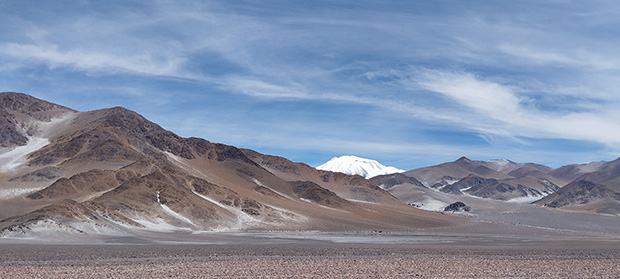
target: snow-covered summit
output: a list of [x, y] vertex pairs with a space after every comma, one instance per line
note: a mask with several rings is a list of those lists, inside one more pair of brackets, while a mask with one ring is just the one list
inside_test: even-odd
[[377, 161], [349, 155], [339, 157], [335, 157], [323, 164], [315, 168], [322, 170], [345, 173], [351, 175], [360, 175], [368, 179], [380, 175], [404, 172], [405, 171], [391, 166], [385, 166]]

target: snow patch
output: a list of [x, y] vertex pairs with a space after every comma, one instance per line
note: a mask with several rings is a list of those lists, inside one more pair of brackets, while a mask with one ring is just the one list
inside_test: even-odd
[[523, 164], [519, 164], [511, 161], [507, 159], [492, 159], [494, 160], [489, 160], [485, 162], [489, 168], [499, 172], [503, 172], [513, 167], [518, 167], [523, 166]]
[[427, 199], [420, 203], [416, 203], [415, 206], [420, 209], [428, 211], [436, 211], [443, 212], [443, 211], [447, 205], [449, 204], [438, 200], [431, 199]]
[[54, 220], [49, 219], [47, 220], [41, 220], [26, 226], [19, 226], [8, 228], [0, 233], [0, 237], [19, 238], [30, 238], [39, 237], [42, 239], [53, 239], [60, 236], [79, 235], [91, 234], [96, 235], [112, 235], [119, 236], [128, 235], [128, 233], [112, 227], [89, 221], [79, 221], [63, 223], [60, 223]]
[[447, 179], [443, 181], [449, 186], [450, 185], [452, 185], [460, 181], [459, 179]]
[[347, 199], [348, 201], [360, 203], [371, 204], [378, 204], [380, 203], [369, 201], [360, 200], [354, 199]]
[[404, 170], [389, 166], [385, 166], [375, 160], [367, 159], [349, 155], [346, 156], [334, 157], [326, 163], [316, 167], [316, 169], [328, 171], [339, 172], [351, 175], [360, 175], [368, 179], [376, 176], [404, 172]]
[[506, 202], [513, 203], [531, 203], [540, 199], [544, 197], [542, 196], [526, 196], [524, 197], [520, 197], [507, 200], [506, 201]]
[[106, 235], [125, 236], [130, 234], [126, 232], [120, 230], [109, 226], [100, 224], [93, 222], [88, 222], [69, 222], [68, 224], [69, 226], [87, 234]]
[[0, 234], [1, 237], [18, 238], [25, 238], [37, 236], [43, 234], [47, 234], [52, 233], [56, 235], [69, 232], [70, 233], [79, 234], [84, 233], [81, 231], [66, 225], [64, 225], [52, 220], [40, 220], [36, 222], [26, 226], [16, 226], [10, 227], [2, 231]]
[[[137, 228], [140, 229], [161, 232], [189, 231], [192, 229], [185, 227], [180, 227], [172, 225], [165, 220], [159, 217], [149, 216], [145, 214], [132, 214], [126, 217], [139, 224], [144, 228]], [[109, 220], [123, 227], [135, 229], [136, 227], [132, 225], [119, 221]]]
[[34, 192], [35, 192], [44, 188], [45, 187], [41, 188], [24, 188], [4, 189], [0, 189], [0, 199], [6, 200], [9, 199], [16, 197]]
[[335, 211], [346, 212], [348, 212], [347, 211], [330, 207], [319, 204], [312, 201], [304, 198], [300, 198], [300, 200], [314, 205], [317, 206], [327, 209]]
[[59, 130], [76, 117], [77, 113], [67, 113], [57, 118], [53, 118], [50, 122], [41, 122], [37, 123], [39, 130], [39, 136], [44, 138], [48, 138], [50, 137]]
[[210, 175], [204, 173], [200, 170], [188, 162], [184, 159], [177, 156], [169, 152], [165, 151], [164, 153], [170, 158], [174, 161], [179, 164], [179, 166], [186, 170], [192, 171], [197, 174], [212, 181], [220, 181], [217, 178]]
[[305, 222], [309, 220], [306, 216], [300, 215], [299, 214], [292, 211], [281, 208], [271, 205], [266, 205], [268, 206], [275, 210], [283, 219], [285, 219], [296, 222]]
[[158, 190], [157, 195], [157, 201], [160, 205], [164, 211], [166, 213], [172, 217], [182, 221], [185, 223], [187, 223], [195, 227], [197, 227], [190, 219], [174, 211], [167, 206], [168, 205], [161, 204], [160, 199], [160, 193]]
[[30, 124], [38, 128], [36, 135], [31, 136], [27, 136], [28, 140], [26, 144], [27, 145], [10, 148], [0, 148], [0, 172], [12, 172], [25, 163], [29, 154], [42, 148], [50, 143], [49, 139], [57, 130], [75, 117], [76, 113], [69, 113], [53, 119], [50, 122], [34, 121]]
[[172, 225], [160, 218], [152, 218], [152, 220], [148, 220], [145, 218], [139, 217], [134, 215], [131, 219], [135, 222], [143, 226], [145, 229], [153, 231], [164, 232], [171, 232], [178, 231], [188, 230], [190, 229], [174, 226]]
[[101, 196], [109, 192], [110, 192], [116, 188], [110, 188], [112, 189], [96, 192], [87, 196], [83, 197], [79, 199], [79, 202], [82, 202], [90, 200]]
[[193, 193], [202, 198], [230, 212], [236, 217], [237, 223], [233, 225], [225, 227], [219, 227], [213, 230], [219, 232], [238, 231], [252, 224], [257, 224], [261, 222], [244, 212], [240, 209], [235, 207], [229, 206], [224, 205], [213, 199], [207, 196], [198, 193], [193, 190]]
[[501, 166], [505, 166], [509, 164], [510, 162], [509, 160], [505, 159], [495, 159], [493, 160], [488, 160], [487, 163], [496, 164], [494, 165]]
[[255, 178], [253, 178], [254, 183], [260, 186], [267, 188], [281, 196], [291, 198], [291, 197], [269, 187], [265, 185], [259, 181]]
[[27, 162], [27, 155], [35, 151], [36, 151], [50, 143], [50, 142], [47, 138], [28, 137], [28, 143], [24, 146], [20, 146], [13, 148], [6, 148], [0, 149], [0, 172], [11, 172], [16, 170], [20, 166]]

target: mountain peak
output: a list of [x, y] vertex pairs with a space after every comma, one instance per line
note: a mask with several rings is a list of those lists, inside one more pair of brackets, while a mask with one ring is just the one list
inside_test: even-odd
[[53, 117], [52, 113], [57, 113], [74, 112], [74, 110], [36, 98], [26, 94], [13, 92], [0, 92], [0, 107], [7, 110], [27, 115], [38, 120], [49, 120], [49, 118]]
[[470, 162], [472, 161], [468, 158], [464, 156], [461, 157], [457, 160], [454, 162]]
[[315, 168], [322, 170], [345, 173], [351, 175], [360, 175], [368, 179], [380, 175], [404, 172], [404, 170], [389, 166], [384, 165], [375, 160], [363, 158], [351, 155], [346, 155], [338, 157], [334, 157], [326, 163]]

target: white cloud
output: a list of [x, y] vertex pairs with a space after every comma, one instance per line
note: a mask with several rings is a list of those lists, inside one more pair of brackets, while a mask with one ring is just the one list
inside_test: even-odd
[[455, 73], [435, 71], [423, 71], [417, 78], [417, 84], [425, 89], [443, 94], [457, 102], [470, 108], [477, 112], [483, 112], [493, 118], [504, 121], [509, 122], [512, 115], [521, 113], [521, 105], [523, 98], [518, 97], [511, 88], [499, 84], [478, 79], [474, 75], [467, 73]]
[[603, 143], [620, 148], [620, 124], [617, 120], [614, 106], [599, 106], [589, 111], [581, 112], [568, 112], [546, 111], [538, 109], [519, 95], [513, 87], [479, 79], [468, 73], [458, 73], [434, 71], [423, 71], [416, 84], [424, 89], [441, 94], [462, 105], [455, 108], [463, 116], [460, 121], [468, 128], [496, 135], [508, 135], [512, 137], [551, 138], [556, 138], [593, 141]]

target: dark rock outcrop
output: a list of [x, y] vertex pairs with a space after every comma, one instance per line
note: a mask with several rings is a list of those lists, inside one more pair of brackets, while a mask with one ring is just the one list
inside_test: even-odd
[[471, 211], [471, 207], [460, 201], [458, 201], [456, 202], [451, 204], [444, 208], [444, 211], [459, 212], [469, 212]]

